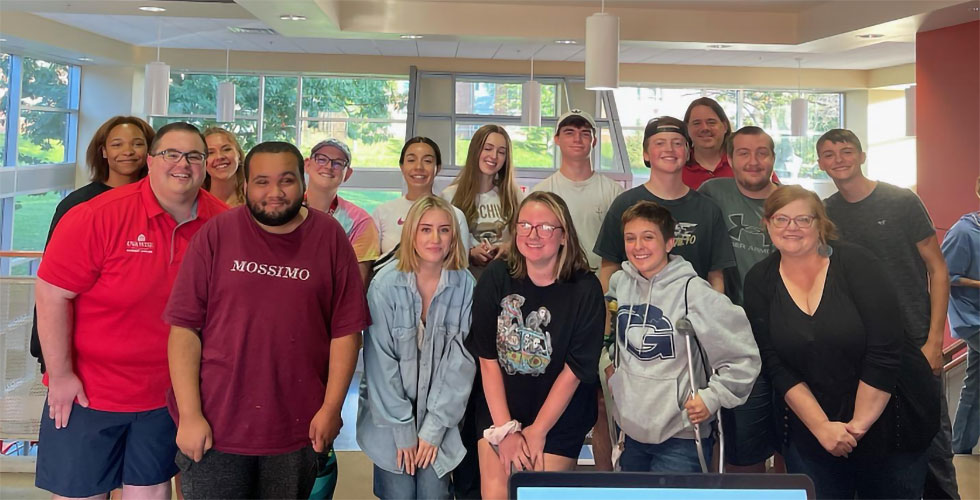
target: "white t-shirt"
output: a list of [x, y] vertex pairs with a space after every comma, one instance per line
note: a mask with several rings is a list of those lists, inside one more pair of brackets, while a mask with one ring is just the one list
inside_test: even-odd
[[[380, 242], [380, 253], [382, 257], [387, 254], [400, 242], [402, 226], [404, 219], [414, 202], [407, 200], [404, 196], [397, 199], [386, 202], [378, 206], [371, 215], [378, 229]], [[459, 225], [459, 229], [467, 254], [472, 245], [471, 238], [464, 214], [458, 208], [453, 207], [455, 216]]]
[[[495, 187], [488, 192], [479, 194], [476, 201], [477, 205], [477, 217], [475, 227], [471, 228], [472, 242], [475, 246], [485, 240], [490, 244], [496, 244], [506, 239], [508, 221], [503, 218], [499, 187]], [[451, 185], [442, 191], [441, 197], [450, 202], [457, 191], [457, 185]], [[523, 198], [518, 190], [519, 195], [518, 202]]]
[[571, 217], [581, 244], [586, 253], [590, 266], [598, 270], [602, 260], [593, 251], [605, 215], [613, 201], [624, 189], [620, 184], [596, 172], [586, 181], [572, 181], [558, 171], [536, 185], [531, 192], [546, 191], [559, 195], [568, 205]]

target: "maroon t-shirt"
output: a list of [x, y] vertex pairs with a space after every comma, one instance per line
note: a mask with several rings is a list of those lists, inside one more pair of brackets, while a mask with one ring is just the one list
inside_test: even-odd
[[[356, 258], [341, 225], [328, 215], [311, 209], [305, 221], [290, 234], [272, 234], [261, 229], [243, 205], [214, 218], [197, 233], [186, 253], [163, 317], [168, 324], [200, 330], [202, 344], [200, 385], [203, 414], [213, 430], [214, 448], [222, 452], [249, 455], [271, 455], [292, 452], [308, 444], [309, 423], [323, 401], [328, 371], [330, 340], [366, 329], [370, 318]], [[171, 415], [178, 420], [173, 392], [167, 397]]]

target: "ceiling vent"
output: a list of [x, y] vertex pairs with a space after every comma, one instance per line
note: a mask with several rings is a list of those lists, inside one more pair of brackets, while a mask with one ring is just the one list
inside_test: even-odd
[[238, 34], [259, 35], [279, 35], [276, 31], [270, 28], [243, 27], [229, 26], [228, 29], [230, 32]]

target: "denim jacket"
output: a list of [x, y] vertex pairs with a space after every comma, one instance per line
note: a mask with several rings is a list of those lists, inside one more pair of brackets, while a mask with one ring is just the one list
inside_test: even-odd
[[417, 288], [415, 275], [390, 268], [377, 275], [369, 287], [368, 298], [372, 322], [364, 337], [364, 375], [360, 382], [356, 433], [359, 446], [377, 466], [390, 472], [401, 472], [396, 465], [397, 449], [416, 446], [419, 438], [439, 448], [432, 469], [440, 478], [458, 466], [465, 454], [458, 428], [471, 390], [476, 369], [475, 360], [462, 344], [470, 329], [474, 279], [467, 270], [443, 270], [429, 307], [421, 344], [417, 337], [422, 308], [422, 300]]

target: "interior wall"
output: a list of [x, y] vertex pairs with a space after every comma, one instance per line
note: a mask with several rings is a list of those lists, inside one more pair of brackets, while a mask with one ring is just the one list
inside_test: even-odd
[[918, 33], [916, 39], [916, 117], [918, 170], [917, 174], [918, 192], [929, 211], [941, 235], [964, 213], [977, 210], [979, 201], [973, 191], [980, 168], [980, 78], [980, 20], [936, 30]]
[[140, 115], [142, 110], [134, 109], [134, 102], [141, 101], [143, 82], [141, 70], [138, 74], [133, 68], [120, 66], [83, 66], [81, 73], [78, 128], [79, 143], [77, 149], [76, 188], [88, 183], [90, 173], [85, 159], [89, 141], [101, 125], [110, 118], [117, 115]]

